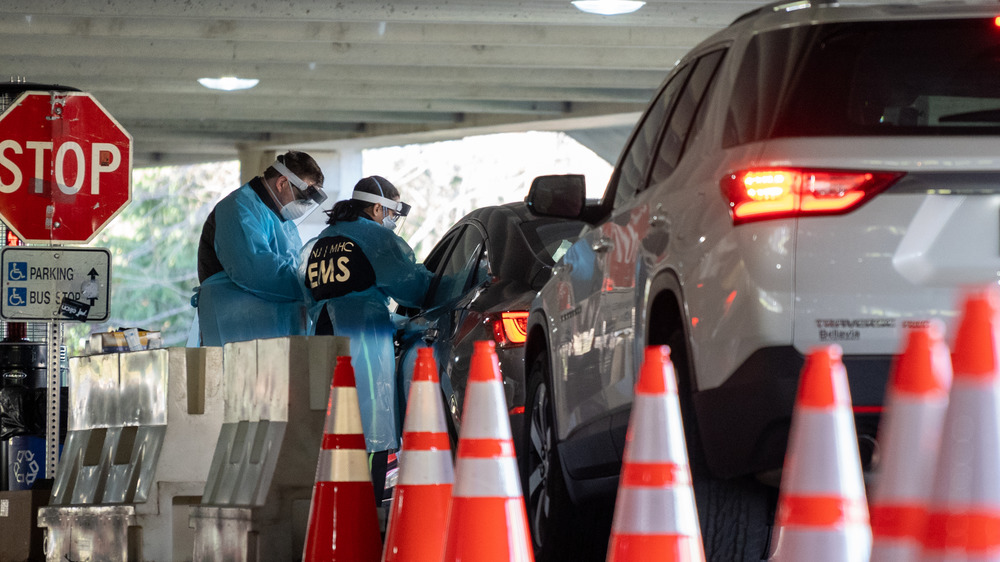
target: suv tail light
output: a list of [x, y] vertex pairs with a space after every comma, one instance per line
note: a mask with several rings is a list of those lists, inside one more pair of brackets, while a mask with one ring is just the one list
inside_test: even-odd
[[905, 174], [900, 172], [870, 172], [843, 170], [779, 169], [751, 169], [738, 171], [723, 178], [719, 183], [723, 193], [728, 200], [734, 224], [770, 219], [819, 215], [843, 214], [857, 208], [869, 199], [886, 189]]
[[501, 313], [500, 318], [493, 320], [493, 329], [494, 339], [498, 347], [505, 348], [521, 346], [526, 342], [526, 332], [528, 313], [527, 311], [508, 311]]

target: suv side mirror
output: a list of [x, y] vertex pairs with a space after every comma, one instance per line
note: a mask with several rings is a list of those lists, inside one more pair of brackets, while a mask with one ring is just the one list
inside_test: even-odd
[[536, 177], [531, 184], [528, 195], [525, 200], [530, 211], [535, 215], [568, 218], [579, 218], [585, 207], [586, 187], [585, 176], [578, 174], [569, 174], [565, 175], [548, 175]]

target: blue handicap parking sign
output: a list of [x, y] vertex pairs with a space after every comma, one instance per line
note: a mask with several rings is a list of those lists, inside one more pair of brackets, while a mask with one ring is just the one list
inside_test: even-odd
[[7, 279], [9, 281], [27, 281], [27, 262], [11, 262], [8, 264]]
[[7, 306], [27, 306], [27, 287], [9, 287], [7, 294]]

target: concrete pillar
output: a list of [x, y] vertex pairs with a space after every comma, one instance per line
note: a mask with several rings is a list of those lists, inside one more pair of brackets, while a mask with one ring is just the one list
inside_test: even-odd
[[307, 151], [318, 163], [324, 174], [324, 189], [328, 197], [321, 209], [315, 211], [299, 225], [300, 235], [304, 243], [318, 235], [326, 225], [327, 215], [323, 211], [330, 210], [337, 201], [350, 198], [354, 186], [362, 176], [362, 155], [361, 150], [352, 148], [335, 151]]
[[240, 177], [241, 185], [244, 184], [254, 177], [262, 174], [265, 169], [274, 161], [278, 153], [275, 151], [264, 151], [255, 149], [239, 148], [238, 154], [240, 165]]
[[[341, 200], [350, 198], [354, 186], [363, 176], [363, 162], [361, 149], [353, 148], [345, 148], [337, 152], [337, 162], [328, 169], [324, 165], [324, 172], [327, 176], [327, 191], [332, 199]], [[330, 180], [336, 178], [336, 190], [332, 189]]]

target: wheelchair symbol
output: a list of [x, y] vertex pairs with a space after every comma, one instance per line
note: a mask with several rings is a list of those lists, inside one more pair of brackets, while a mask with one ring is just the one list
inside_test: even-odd
[[9, 287], [8, 289], [7, 302], [8, 306], [25, 306], [27, 303], [27, 288], [23, 287]]
[[10, 262], [8, 270], [8, 281], [27, 281], [27, 262]]

